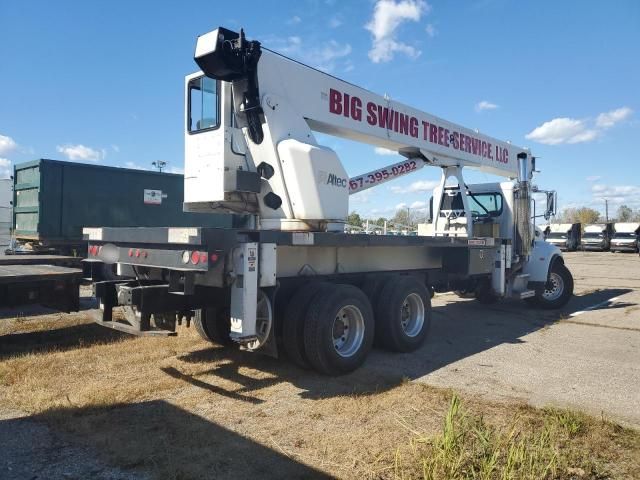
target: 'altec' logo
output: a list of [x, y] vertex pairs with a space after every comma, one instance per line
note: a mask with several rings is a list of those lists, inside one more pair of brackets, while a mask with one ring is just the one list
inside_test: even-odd
[[320, 184], [331, 185], [344, 188], [347, 188], [348, 183], [348, 179], [339, 176], [335, 174], [324, 171], [319, 171], [319, 175], [318, 182]]

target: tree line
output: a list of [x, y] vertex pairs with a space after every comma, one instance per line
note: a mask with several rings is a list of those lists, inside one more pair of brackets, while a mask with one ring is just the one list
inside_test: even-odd
[[[425, 223], [429, 222], [428, 213], [427, 209], [417, 209], [403, 208], [397, 210], [393, 216], [388, 218], [381, 216], [376, 219], [369, 219], [369, 225], [383, 227], [386, 222], [397, 225], [401, 225], [409, 227], [414, 227], [419, 223]], [[602, 214], [596, 210], [588, 207], [566, 208], [553, 219], [552, 223], [579, 223], [586, 224], [601, 223], [606, 221]], [[620, 205], [617, 210], [615, 216], [609, 219], [610, 222], [640, 222], [640, 209], [634, 209], [626, 205]], [[362, 217], [358, 212], [352, 210], [347, 219], [347, 224], [354, 226], [363, 227], [366, 223], [367, 219]]]
[[[598, 211], [588, 207], [580, 207], [578, 208], [569, 208], [565, 209], [554, 219], [553, 223], [580, 223], [584, 224], [601, 223], [608, 220]], [[626, 205], [620, 205], [617, 210], [615, 216], [608, 219], [609, 222], [640, 222], [640, 209], [635, 210]]]

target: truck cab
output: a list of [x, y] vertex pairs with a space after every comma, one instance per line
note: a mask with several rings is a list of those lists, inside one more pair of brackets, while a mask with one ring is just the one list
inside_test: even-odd
[[605, 224], [595, 224], [587, 225], [582, 236], [581, 247], [583, 251], [607, 251], [610, 249], [611, 239], [613, 235], [613, 223], [607, 223]]
[[546, 241], [556, 246], [563, 251], [576, 251], [580, 245], [581, 239], [581, 223], [575, 223], [573, 224], [552, 224], [548, 226], [548, 232], [546, 235]]
[[616, 223], [614, 226], [615, 230], [610, 245], [610, 250], [613, 252], [628, 252], [639, 253], [640, 223]]

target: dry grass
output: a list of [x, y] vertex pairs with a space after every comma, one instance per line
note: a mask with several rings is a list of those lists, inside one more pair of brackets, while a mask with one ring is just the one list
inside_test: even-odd
[[[299, 370], [285, 362], [217, 348], [200, 340], [192, 329], [182, 329], [175, 338], [138, 338], [115, 336], [103, 329], [96, 335], [86, 320], [63, 326], [77, 338], [68, 341], [63, 348], [54, 348], [45, 341], [34, 351], [29, 350], [29, 335], [43, 336], [39, 329], [61, 326], [53, 321], [40, 320], [40, 327], [12, 324], [25, 335], [10, 356], [0, 356], [0, 405], [9, 405], [42, 420], [76, 441], [95, 450], [105, 461], [164, 479], [270, 477], [316, 477], [324, 473], [343, 478], [605, 478], [632, 478], [640, 469], [640, 442], [638, 433], [578, 413], [553, 409], [540, 410], [513, 403], [493, 403], [467, 398], [463, 404], [451, 393], [366, 369], [335, 380]], [[3, 348], [9, 337], [0, 337]]]

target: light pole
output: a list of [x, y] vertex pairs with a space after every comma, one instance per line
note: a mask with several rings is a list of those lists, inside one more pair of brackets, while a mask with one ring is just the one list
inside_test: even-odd
[[165, 167], [166, 167], [167, 163], [168, 162], [164, 161], [158, 160], [159, 161], [154, 161], [153, 160], [152, 165], [157, 168], [159, 172], [162, 172]]
[[605, 198], [604, 200], [605, 202], [605, 217], [607, 223], [608, 221], [608, 199]]

